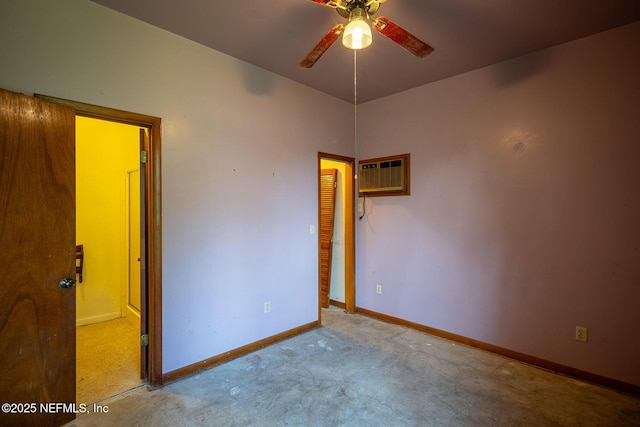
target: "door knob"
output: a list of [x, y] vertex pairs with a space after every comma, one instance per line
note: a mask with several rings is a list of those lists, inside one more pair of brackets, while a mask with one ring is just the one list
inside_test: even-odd
[[75, 287], [76, 283], [75, 279], [69, 278], [63, 278], [60, 282], [59, 284], [61, 288], [70, 288]]

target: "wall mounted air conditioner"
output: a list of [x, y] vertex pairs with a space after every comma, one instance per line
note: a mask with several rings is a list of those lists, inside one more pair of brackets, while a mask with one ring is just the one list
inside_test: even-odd
[[365, 160], [360, 161], [358, 167], [358, 172], [359, 194], [363, 196], [406, 195], [410, 195], [409, 164], [410, 154], [399, 155]]

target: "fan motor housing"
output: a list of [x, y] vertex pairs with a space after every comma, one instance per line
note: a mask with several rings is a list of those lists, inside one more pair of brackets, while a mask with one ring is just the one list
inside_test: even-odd
[[352, 10], [357, 7], [360, 7], [366, 11], [369, 16], [371, 16], [377, 12], [380, 6], [380, 3], [376, 1], [372, 2], [369, 6], [365, 6], [365, 2], [361, 0], [352, 0], [346, 2], [345, 9], [337, 6], [336, 10], [343, 18], [349, 19]]

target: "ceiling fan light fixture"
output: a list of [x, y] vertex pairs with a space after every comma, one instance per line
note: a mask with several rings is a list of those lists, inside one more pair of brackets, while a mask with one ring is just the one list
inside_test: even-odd
[[343, 33], [342, 42], [344, 46], [350, 49], [363, 49], [371, 45], [372, 41], [372, 36], [371, 29], [368, 24], [366, 19], [367, 15], [363, 8], [356, 7], [351, 12], [349, 21]]

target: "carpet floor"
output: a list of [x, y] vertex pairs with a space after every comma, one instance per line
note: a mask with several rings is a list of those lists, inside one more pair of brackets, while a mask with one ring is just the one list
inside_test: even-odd
[[141, 385], [140, 372], [140, 345], [139, 328], [126, 318], [120, 318], [114, 320], [77, 327], [76, 332], [76, 403], [90, 404], [101, 401]]

